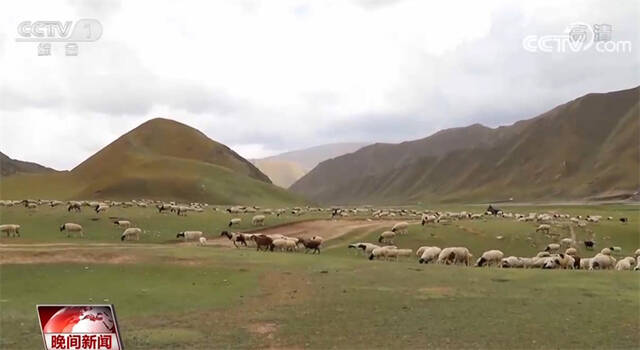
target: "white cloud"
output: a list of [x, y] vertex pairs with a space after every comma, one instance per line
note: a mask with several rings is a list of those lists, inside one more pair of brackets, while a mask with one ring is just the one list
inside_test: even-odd
[[[607, 23], [614, 25], [614, 38], [638, 44], [640, 5], [633, 1], [618, 1], [614, 7], [609, 1], [527, 1], [517, 4], [504, 1], [449, 1], [445, 2], [360, 0], [356, 1], [201, 2], [191, 1], [44, 1], [0, 2], [0, 150], [11, 156], [63, 169], [71, 168], [120, 135], [151, 117], [168, 116], [198, 128], [214, 139], [229, 145], [248, 158], [258, 157], [290, 149], [340, 141], [398, 141], [426, 136], [440, 128], [465, 125], [476, 122], [495, 125], [529, 117], [585, 93], [630, 88], [640, 81], [637, 50], [627, 54], [601, 54], [593, 52], [558, 54], [533, 54], [522, 50], [522, 39], [529, 34], [558, 34], [570, 22]], [[103, 22], [103, 37], [95, 43], [80, 43], [79, 57], [65, 57], [61, 46], [55, 47], [52, 57], [37, 57], [35, 43], [15, 43], [16, 25], [23, 20], [71, 20], [91, 16]]]

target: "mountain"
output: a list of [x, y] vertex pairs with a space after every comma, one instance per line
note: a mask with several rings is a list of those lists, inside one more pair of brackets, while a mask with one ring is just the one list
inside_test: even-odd
[[98, 198], [121, 199], [142, 198], [187, 201], [200, 201], [219, 204], [246, 203], [301, 203], [302, 199], [272, 184], [268, 178], [248, 161], [224, 145], [210, 139], [198, 130], [172, 120], [157, 118], [148, 121], [120, 137], [70, 171], [63, 174], [12, 177], [2, 181], [2, 196], [6, 198], [40, 197], [66, 199], [74, 198], [91, 199]]
[[319, 163], [325, 160], [353, 152], [367, 145], [367, 143], [334, 143], [288, 152], [273, 156], [260, 159], [256, 159], [252, 161], [263, 173], [267, 174], [276, 185], [287, 188], [296, 181], [312, 169]]
[[36, 163], [17, 160], [11, 158], [4, 154], [5, 153], [0, 152], [0, 177], [4, 177], [16, 174], [17, 173], [40, 173], [53, 172], [56, 170], [46, 167], [45, 167]]
[[326, 203], [379, 203], [454, 202], [472, 201], [489, 202], [510, 199], [521, 201], [580, 199], [629, 196], [640, 188], [640, 130], [640, 86], [632, 89], [607, 93], [589, 94], [559, 106], [535, 118], [517, 122], [513, 125], [490, 128], [477, 124], [466, 127], [443, 130], [423, 139], [395, 144], [376, 144], [365, 147], [353, 153], [322, 162], [313, 170], [292, 185], [290, 189], [313, 200]]

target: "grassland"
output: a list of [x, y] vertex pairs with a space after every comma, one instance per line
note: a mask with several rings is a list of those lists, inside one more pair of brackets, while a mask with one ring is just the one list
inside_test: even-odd
[[[551, 271], [466, 268], [417, 264], [415, 259], [397, 262], [369, 261], [345, 247], [350, 241], [372, 241], [384, 227], [361, 228], [327, 242], [323, 254], [316, 256], [294, 253], [265, 253], [247, 249], [230, 249], [213, 245], [205, 247], [175, 243], [175, 230], [211, 228], [211, 233], [223, 228], [230, 215], [211, 211], [180, 217], [156, 214], [152, 209], [116, 209], [106, 215], [127, 217], [149, 231], [139, 243], [119, 246], [118, 232], [105, 216], [92, 222], [93, 213], [68, 214], [58, 209], [44, 209], [29, 214], [25, 208], [1, 208], [1, 223], [16, 221], [24, 226], [22, 239], [1, 239], [3, 257], [32, 257], [33, 261], [0, 265], [0, 349], [33, 349], [42, 346], [34, 308], [36, 303], [115, 303], [126, 346], [136, 349], [285, 348], [377, 348], [497, 348], [501, 349], [596, 348], [632, 349], [640, 346], [640, 273], [607, 271]], [[422, 244], [465, 245], [476, 255], [489, 248], [502, 249], [507, 254], [531, 256], [549, 239], [534, 233], [534, 224], [490, 219], [483, 221], [460, 221], [450, 225], [412, 226], [409, 235], [398, 238], [396, 245], [415, 249]], [[639, 206], [613, 205], [601, 206], [521, 207], [514, 209], [523, 212], [553, 209], [574, 214], [593, 214], [630, 217], [631, 221], [627, 226], [611, 220], [589, 226], [601, 245], [619, 245], [627, 256], [640, 246]], [[58, 223], [69, 218], [93, 226], [85, 239], [68, 239], [57, 230]], [[38, 257], [54, 254], [83, 256], [79, 262], [38, 263]], [[306, 218], [289, 216], [267, 222], [271, 225]], [[75, 242], [74, 248], [39, 243]], [[577, 230], [578, 239], [591, 233]]]

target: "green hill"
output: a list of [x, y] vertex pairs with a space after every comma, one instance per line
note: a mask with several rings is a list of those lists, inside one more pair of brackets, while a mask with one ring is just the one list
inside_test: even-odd
[[444, 130], [424, 139], [396, 144], [373, 144], [356, 152], [323, 162], [289, 188], [313, 200], [328, 203], [387, 203], [476, 201], [491, 202], [512, 198], [516, 201], [585, 199], [601, 197], [629, 196], [640, 189], [640, 163], [639, 132], [640, 87], [632, 89], [602, 94], [589, 94], [553, 109], [535, 118], [493, 129], [477, 124], [468, 127]]
[[171, 120], [158, 118], [148, 121], [114, 141], [69, 172], [63, 172], [52, 174], [18, 175], [5, 178], [0, 181], [0, 197], [5, 198], [48, 198], [69, 199], [73, 198], [92, 199], [121, 199], [142, 198], [187, 201], [201, 201], [220, 204], [245, 203], [270, 204], [300, 203], [301, 199], [272, 184], [269, 179], [249, 162], [227, 147], [208, 138], [198, 130]]

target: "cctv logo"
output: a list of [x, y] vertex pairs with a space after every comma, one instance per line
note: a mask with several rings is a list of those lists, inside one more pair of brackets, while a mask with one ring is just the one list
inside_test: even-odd
[[102, 25], [97, 19], [80, 19], [74, 23], [70, 21], [63, 22], [59, 21], [23, 21], [18, 25], [17, 30], [19, 37], [15, 39], [18, 42], [89, 42], [98, 40], [102, 34]]

